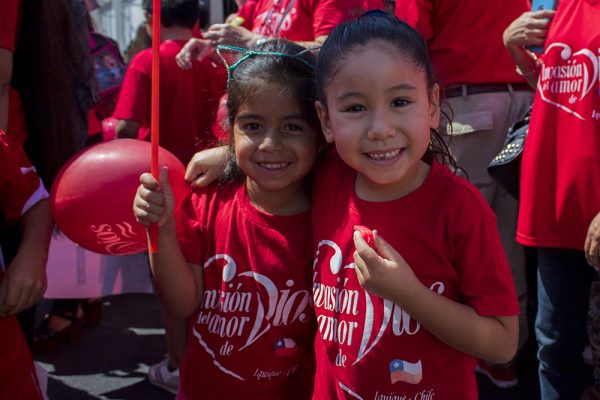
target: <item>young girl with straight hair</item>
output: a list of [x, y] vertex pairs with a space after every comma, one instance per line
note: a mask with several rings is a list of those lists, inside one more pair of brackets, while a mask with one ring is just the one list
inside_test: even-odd
[[315, 108], [314, 56], [300, 46], [281, 40], [265, 43], [253, 50], [228, 48], [241, 53], [241, 58], [229, 68], [228, 95], [227, 103], [231, 129], [230, 138], [231, 160], [225, 181], [194, 191], [174, 216], [173, 196], [163, 168], [158, 182], [148, 174], [144, 174], [134, 202], [135, 217], [146, 226], [158, 222], [158, 252], [150, 255], [152, 271], [158, 284], [160, 298], [173, 315], [189, 318], [190, 335], [181, 368], [179, 399], [226, 399], [250, 397], [264, 399], [307, 399], [312, 393], [314, 370], [313, 344], [315, 328], [311, 297], [311, 251], [310, 203], [307, 180], [316, 159], [321, 136]]
[[425, 43], [415, 30], [396, 18], [378, 13], [368, 13], [362, 17], [339, 26], [332, 32], [320, 50], [316, 73], [319, 96], [317, 107], [326, 141], [335, 144], [336, 152], [330, 155], [319, 170], [313, 194], [313, 232], [316, 248], [313, 276], [313, 296], [317, 321], [315, 399], [477, 399], [477, 389], [474, 371], [477, 357], [502, 364], [512, 359], [517, 347], [519, 310], [510, 270], [498, 235], [494, 214], [475, 187], [453, 173], [444, 164], [456, 166], [437, 130], [440, 117], [440, 88], [434, 79]]

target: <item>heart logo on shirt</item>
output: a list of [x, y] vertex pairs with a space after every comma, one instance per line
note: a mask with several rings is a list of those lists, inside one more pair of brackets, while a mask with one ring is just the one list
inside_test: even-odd
[[[310, 320], [310, 308], [311, 297], [309, 291], [297, 286], [294, 280], [287, 280], [283, 288], [279, 287], [268, 276], [252, 271], [240, 271], [234, 259], [226, 254], [217, 254], [204, 262], [204, 274], [207, 283], [192, 332], [198, 343], [213, 359], [213, 364], [224, 373], [240, 380], [245, 380], [254, 370], [251, 363], [243, 364], [230, 360], [232, 355], [245, 350], [260, 340], [265, 341], [270, 344], [272, 339], [266, 334], [274, 329], [277, 335], [292, 324], [307, 324]], [[295, 355], [298, 349], [295, 342], [291, 339], [277, 336], [273, 343], [275, 354]], [[206, 279], [209, 274], [220, 279], [220, 286]], [[289, 363], [295, 362], [297, 358], [289, 357]], [[215, 274], [219, 269], [223, 269], [220, 274]]]
[[[363, 359], [379, 342], [390, 322], [394, 305], [391, 301], [381, 299], [371, 295], [363, 289], [357, 290], [355, 283], [346, 289], [348, 281], [357, 281], [354, 263], [343, 265], [342, 251], [334, 241], [325, 240], [320, 243], [317, 250], [314, 266], [319, 262], [319, 257], [329, 257], [328, 263], [330, 267], [323, 270], [331, 273], [335, 277], [335, 285], [328, 283], [315, 283], [313, 290], [313, 297], [315, 309], [319, 308], [333, 312], [335, 316], [318, 315], [318, 322], [319, 332], [324, 341], [335, 342], [346, 347], [348, 360], [353, 365]], [[383, 301], [383, 311], [380, 315], [374, 310], [378, 307], [373, 303]], [[330, 282], [330, 277], [325, 277], [326, 281]], [[320, 262], [327, 263], [326, 259]], [[314, 273], [316, 278], [319, 273]]]
[[586, 120], [577, 110], [579, 104], [593, 89], [598, 80], [599, 68], [598, 58], [588, 49], [583, 49], [574, 53], [569, 45], [561, 43], [553, 43], [545, 51], [545, 65], [541, 69], [537, 87], [543, 101], [553, 105], [573, 115], [582, 120]]

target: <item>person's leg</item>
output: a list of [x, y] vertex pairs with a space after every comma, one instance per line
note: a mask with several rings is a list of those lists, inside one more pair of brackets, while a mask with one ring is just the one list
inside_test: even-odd
[[594, 271], [586, 262], [583, 251], [551, 248], [539, 248], [538, 253], [538, 310], [535, 327], [539, 348], [538, 352], [541, 398], [545, 400], [566, 399], [579, 399], [586, 384], [585, 369], [581, 355], [587, 341], [586, 326], [590, 288]]

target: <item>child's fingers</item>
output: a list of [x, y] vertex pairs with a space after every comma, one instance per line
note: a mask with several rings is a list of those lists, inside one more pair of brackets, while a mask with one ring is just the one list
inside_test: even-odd
[[172, 196], [173, 194], [171, 186], [169, 181], [168, 174], [168, 167], [164, 166], [160, 168], [159, 175], [159, 182], [161, 190], [165, 197], [166, 196]]
[[140, 176], [140, 182], [143, 187], [150, 190], [158, 190], [159, 186], [159, 182], [149, 173], [145, 173]]
[[400, 261], [404, 258], [381, 236], [377, 230], [373, 231], [375, 246], [378, 254], [382, 257], [387, 260], [391, 260]]
[[363, 287], [368, 280], [369, 280], [371, 275], [369, 270], [366, 264], [360, 255], [358, 251], [353, 252], [354, 265], [355, 263], [355, 269], [359, 282]]

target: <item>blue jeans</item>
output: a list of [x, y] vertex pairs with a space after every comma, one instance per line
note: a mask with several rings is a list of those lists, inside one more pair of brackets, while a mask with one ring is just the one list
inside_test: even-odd
[[584, 376], [585, 367], [581, 355], [587, 341], [586, 328], [590, 289], [594, 271], [586, 262], [583, 251], [553, 248], [538, 248], [538, 311], [535, 324], [536, 335], [538, 343], [539, 379], [542, 400], [562, 399], [567, 400], [579, 399], [583, 390], [587, 385]]

